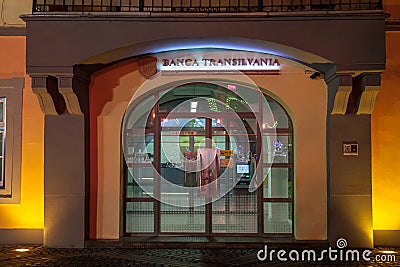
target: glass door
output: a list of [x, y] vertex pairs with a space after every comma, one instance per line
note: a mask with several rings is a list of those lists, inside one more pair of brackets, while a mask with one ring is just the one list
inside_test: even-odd
[[[223, 123], [224, 127], [214, 126], [212, 131], [214, 144], [222, 150], [228, 151], [221, 158], [221, 175], [220, 179], [225, 179], [229, 181], [228, 183], [221, 183], [229, 187], [233, 183], [237, 183], [229, 192], [219, 199], [212, 203], [212, 233], [216, 235], [232, 234], [237, 235], [256, 235], [258, 232], [257, 218], [262, 214], [258, 212], [257, 191], [250, 193], [248, 189], [255, 170], [256, 159], [259, 147], [257, 141], [258, 137], [257, 124], [256, 119], [250, 114], [241, 114], [244, 127], [239, 127], [237, 121], [228, 121]], [[221, 188], [221, 194], [229, 190]]]
[[[257, 223], [258, 213], [257, 191], [250, 193], [248, 189], [255, 170], [256, 158], [258, 146], [257, 141], [258, 136], [256, 119], [248, 114], [248, 118], [243, 118], [242, 121], [246, 128], [238, 127], [234, 121], [223, 124], [221, 119], [200, 117], [196, 118], [188, 118], [170, 115], [167, 120], [167, 114], [161, 114], [159, 118], [160, 128], [160, 174], [164, 179], [160, 179], [160, 234], [175, 234], [180, 233], [206, 235], [222, 234], [255, 235], [259, 232]], [[187, 187], [199, 187], [198, 180], [200, 171], [192, 172], [186, 168], [182, 155], [187, 159], [198, 159], [201, 148], [219, 148], [222, 153], [220, 161], [220, 195], [224, 196], [215, 201], [200, 196], [195, 192], [180, 192], [170, 189], [171, 184]], [[248, 147], [241, 143], [246, 141]]]
[[160, 140], [160, 173], [163, 178], [160, 182], [160, 233], [165, 234], [188, 233], [194, 233], [202, 235], [206, 233], [206, 206], [204, 205], [205, 199], [197, 197], [196, 192], [183, 190], [180, 192], [172, 185], [177, 185], [181, 187], [197, 187], [197, 174], [194, 170], [190, 172], [185, 164], [191, 164], [183, 159], [196, 159], [198, 150], [206, 146], [206, 118], [189, 118], [169, 116], [168, 119], [161, 114], [159, 117], [161, 139]]

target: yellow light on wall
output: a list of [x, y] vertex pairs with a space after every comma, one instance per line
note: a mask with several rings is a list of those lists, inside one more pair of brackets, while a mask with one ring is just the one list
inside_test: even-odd
[[398, 252], [394, 251], [384, 250], [382, 251], [381, 252], [381, 253], [388, 254], [395, 254]]
[[399, 93], [397, 89], [400, 79], [400, 75], [393, 75], [396, 71], [400, 63], [400, 51], [398, 48], [400, 40], [398, 35], [386, 34], [386, 43], [387, 59], [385, 72], [382, 76], [382, 86], [371, 118], [372, 148], [372, 180], [373, 184], [372, 188], [373, 196], [373, 222], [374, 230], [400, 230], [400, 216], [393, 216], [400, 213], [400, 202], [398, 195], [400, 180], [400, 176], [398, 175], [400, 171], [398, 147], [392, 144], [398, 143], [398, 133], [400, 129], [400, 125], [396, 123], [400, 118], [400, 106], [398, 105]]

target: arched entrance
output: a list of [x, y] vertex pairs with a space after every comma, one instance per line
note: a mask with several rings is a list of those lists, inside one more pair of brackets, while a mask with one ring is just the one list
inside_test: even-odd
[[[284, 109], [277, 101], [257, 90], [230, 82], [210, 83], [201, 82], [185, 84], [164, 90], [153, 90], [139, 101], [132, 102], [125, 115], [123, 130], [125, 157], [123, 177], [123, 236], [195, 235], [200, 236], [224, 235], [235, 236], [266, 236], [271, 235], [292, 236], [294, 227], [293, 212], [294, 195], [293, 126], [290, 118]], [[204, 196], [201, 191], [202, 169], [188, 170], [189, 159], [198, 159], [205, 149], [218, 149], [221, 153], [216, 167], [218, 184], [216, 194]], [[188, 191], [170, 191], [170, 184], [193, 189]], [[255, 191], [249, 190], [257, 178], [263, 182]], [[246, 101], [237, 94], [236, 90], [247, 92]], [[271, 113], [265, 117], [265, 109]]]
[[[244, 235], [248, 236], [291, 235], [297, 240], [327, 240], [327, 223], [326, 121], [327, 101], [320, 101], [327, 98], [327, 86], [323, 79], [313, 80], [305, 70], [309, 69], [302, 64], [277, 56], [280, 64], [279, 73], [272, 73], [268, 70], [242, 73], [223, 72], [219, 69], [181, 70], [162, 70], [147, 80], [142, 74], [138, 63], [139, 59], [134, 59], [109, 68], [95, 75], [91, 89], [91, 137], [91, 184], [93, 188], [91, 196], [91, 217], [93, 221], [91, 228], [93, 238], [102, 239], [118, 239], [124, 236], [145, 235], [150, 236], [175, 234], [184, 236], [193, 235]], [[264, 173], [259, 176], [266, 181], [262, 186], [263, 192], [262, 198], [257, 196], [257, 231], [238, 233], [237, 227], [226, 228], [217, 233], [213, 226], [213, 222], [217, 217], [213, 211], [204, 211], [206, 232], [192, 232], [161, 231], [162, 214], [161, 205], [153, 197], [161, 197], [153, 188], [152, 195], [145, 197], [126, 194], [127, 185], [119, 178], [124, 177], [121, 156], [121, 143], [124, 135], [121, 135], [121, 124], [131, 113], [140, 116], [131, 122], [132, 126], [138, 119], [147, 124], [148, 118], [152, 118], [153, 114], [144, 115], [142, 108], [152, 109], [159, 99], [167, 95], [164, 91], [194, 83], [219, 84], [223, 88], [213, 87], [209, 92], [221, 93], [225, 98], [207, 94], [189, 87], [184, 90], [193, 92], [187, 96], [172, 95], [174, 99], [186, 97], [186, 110], [178, 110], [185, 107], [177, 103], [174, 117], [167, 109], [170, 124], [177, 118], [182, 128], [186, 125], [183, 121], [185, 113], [197, 118], [207, 118], [206, 113], [210, 113], [211, 124], [225, 114], [227, 104], [244, 108], [244, 113], [249, 106], [252, 112], [257, 116], [258, 99], [266, 99], [260, 91], [269, 96], [271, 109], [275, 103], [284, 114], [283, 119], [288, 117], [277, 102], [281, 104], [290, 116], [290, 125], [284, 126], [279, 118], [277, 126], [274, 121], [256, 124], [252, 133], [260, 132], [259, 139], [263, 152], [274, 147], [273, 139], [270, 143], [261, 141], [270, 138], [268, 131], [274, 131], [278, 138], [281, 134], [283, 139], [277, 143], [278, 148], [288, 139], [293, 147], [291, 161], [275, 162], [271, 163], [263, 159], [259, 165]], [[146, 173], [144, 181], [157, 179], [164, 163], [173, 162], [163, 166], [172, 167], [179, 167], [179, 163], [171, 161], [161, 162], [161, 147], [153, 144], [154, 150], [159, 149], [160, 159], [152, 164], [154, 159], [143, 154], [144, 148], [149, 149], [144, 141], [144, 145], [135, 147], [131, 154], [136, 153], [137, 159], [141, 153], [145, 160], [142, 167], [155, 168], [149, 177]], [[243, 53], [239, 51], [219, 51], [213, 58], [275, 58], [275, 56], [249, 52]], [[158, 118], [160, 127], [159, 134], [154, 134], [154, 138], [177, 138], [175, 145], [179, 147], [178, 151], [184, 152], [180, 145], [185, 129], [177, 128], [174, 136], [163, 137], [161, 110], [153, 115]], [[200, 51], [180, 51], [156, 55], [159, 65], [164, 59], [183, 58], [193, 58]], [[146, 230], [131, 229], [124, 233], [124, 225], [129, 227], [126, 221], [140, 220], [147, 216], [153, 220]], [[191, 112], [193, 98], [202, 98], [209, 110]], [[292, 226], [289, 231], [278, 229], [291, 213]], [[283, 184], [279, 185], [279, 176], [292, 177]], [[243, 92], [237, 100], [227, 97], [239, 91]], [[273, 191], [280, 187], [287, 186], [287, 194]], [[217, 109], [210, 109], [210, 105], [214, 99], [217, 104]], [[244, 126], [243, 136], [249, 137], [248, 128]], [[175, 218], [179, 218], [175, 209], [164, 213], [172, 213]], [[142, 127], [142, 141], [146, 136], [146, 127]], [[227, 222], [226, 213], [220, 216]], [[222, 118], [222, 124], [231, 120]], [[132, 175], [132, 179], [126, 181], [135, 181], [136, 176]], [[213, 57], [202, 54], [205, 59]], [[244, 100], [247, 105], [238, 105]], [[273, 219], [278, 221], [273, 228]], [[230, 110], [229, 114], [240, 114]], [[132, 160], [132, 154], [125, 159]], [[144, 209], [142, 213], [134, 211]], [[170, 203], [175, 208], [177, 203]], [[239, 186], [245, 186], [243, 181]], [[272, 167], [271, 173], [267, 168]], [[280, 213], [283, 209], [288, 211]], [[212, 132], [208, 137], [213, 137]]]

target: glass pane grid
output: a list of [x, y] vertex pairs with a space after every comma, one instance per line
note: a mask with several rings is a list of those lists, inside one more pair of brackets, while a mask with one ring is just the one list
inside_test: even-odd
[[268, 203], [264, 203], [264, 233], [293, 234], [292, 227], [292, 203], [266, 202]]
[[127, 202], [126, 205], [126, 233], [149, 233], [154, 232], [154, 206], [153, 202]]
[[[142, 197], [147, 198], [152, 194], [153, 190], [154, 180], [153, 176], [154, 173], [153, 168], [147, 168], [141, 167], [143, 168], [128, 168], [127, 180], [126, 189], [126, 198], [138, 198]], [[142, 188], [137, 184], [137, 180], [141, 182]], [[143, 188], [146, 190], [144, 192]]]
[[178, 207], [165, 204], [161, 203], [161, 232], [184, 232], [205, 233], [205, 206], [197, 207]]
[[[138, 130], [133, 126], [128, 132], [126, 138], [126, 151], [124, 151], [124, 157], [127, 166], [126, 173], [126, 192], [125, 196], [128, 198], [143, 197], [149, 197], [153, 193], [154, 179], [154, 170], [153, 166], [154, 158], [154, 134], [152, 133], [143, 134], [143, 131]], [[137, 184], [139, 180], [142, 187]]]
[[212, 231], [216, 233], [257, 233], [257, 194], [246, 194], [240, 195], [234, 194], [230, 194], [220, 199], [213, 203], [212, 210]]
[[292, 170], [289, 168], [263, 168], [264, 175], [263, 196], [265, 198], [291, 198], [293, 194], [292, 193], [293, 186], [292, 183], [291, 174]]

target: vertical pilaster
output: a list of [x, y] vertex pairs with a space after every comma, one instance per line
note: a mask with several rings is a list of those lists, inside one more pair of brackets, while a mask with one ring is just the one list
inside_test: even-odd
[[[340, 238], [346, 238], [350, 247], [363, 248], [372, 247], [372, 188], [371, 165], [371, 134], [370, 115], [366, 115], [347, 114], [345, 115], [330, 115], [330, 187], [329, 210], [329, 239], [332, 245], [336, 245], [336, 240]], [[359, 148], [358, 155], [346, 156], [343, 152], [343, 143], [348, 142], [357, 143]]]
[[[338, 86], [332, 113], [329, 117], [329, 145], [328, 150], [330, 160], [329, 175], [329, 238], [331, 245], [335, 245], [338, 238], [346, 238], [350, 247], [373, 247], [372, 200], [371, 131], [371, 114], [380, 83], [380, 75], [375, 73], [364, 73], [353, 78], [351, 83], [347, 76], [340, 75], [330, 86]], [[358, 155], [344, 155], [343, 143], [353, 143], [358, 145]], [[345, 105], [346, 97], [348, 101]], [[349, 84], [352, 84], [350, 89]]]
[[48, 247], [83, 247], [85, 239], [85, 163], [84, 124], [84, 119], [83, 115], [62, 114], [57, 116], [51, 115], [45, 115], [45, 172], [44, 206], [45, 211], [44, 222], [44, 245]]
[[48, 247], [84, 247], [86, 232], [86, 204], [87, 200], [86, 187], [87, 170], [86, 166], [88, 157], [87, 150], [86, 134], [87, 128], [78, 93], [82, 100], [86, 112], [88, 95], [87, 85], [83, 89], [74, 81], [78, 79], [72, 74], [63, 74], [55, 77], [46, 75], [33, 76], [33, 90], [37, 95], [45, 116], [44, 143], [45, 160], [44, 177], [44, 245]]

